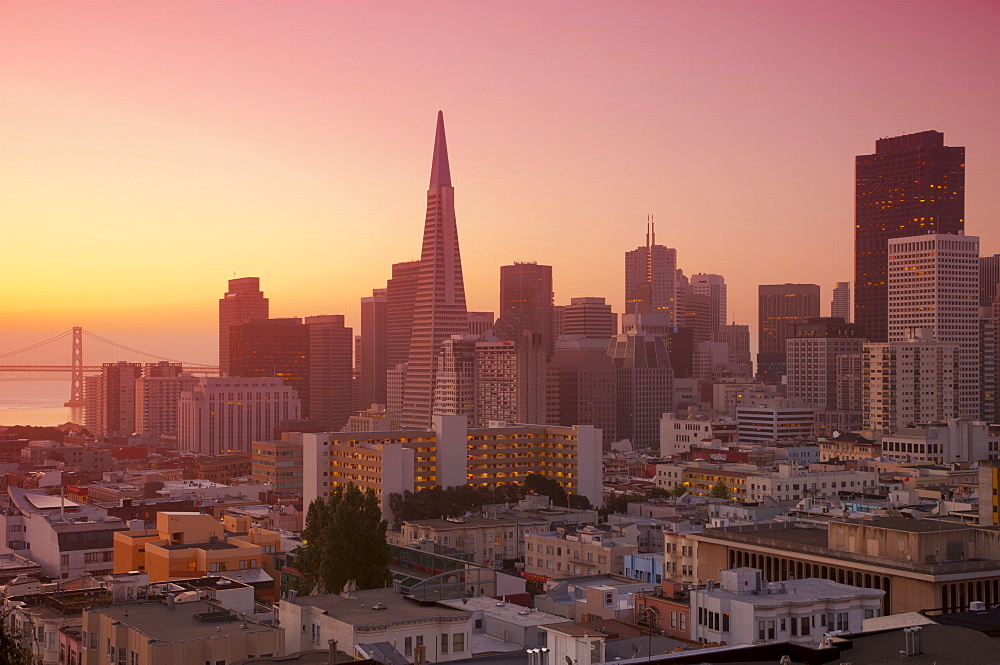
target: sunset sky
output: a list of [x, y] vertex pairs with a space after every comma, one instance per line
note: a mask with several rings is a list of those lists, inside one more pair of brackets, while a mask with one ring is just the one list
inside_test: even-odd
[[274, 317], [342, 313], [357, 327], [360, 297], [385, 284], [392, 262], [418, 259], [436, 112], [444, 110], [469, 308], [497, 311], [499, 265], [521, 259], [553, 265], [557, 305], [579, 296], [604, 296], [620, 312], [623, 298], [623, 252], [644, 242], [646, 215], [655, 215], [658, 242], [675, 248], [684, 273], [715, 272], [727, 278], [731, 318], [756, 328], [756, 285], [789, 282], [818, 283], [826, 311], [833, 282], [852, 279], [854, 155], [873, 152], [876, 138], [931, 129], [944, 131], [946, 144], [967, 147], [966, 233], [981, 236], [983, 254], [1000, 253], [1000, 2], [573, 2], [87, 1], [0, 1], [0, 209], [5, 280], [0, 295], [0, 351], [7, 351], [78, 325], [110, 338], [184, 360], [216, 362], [217, 301], [232, 276], [259, 276]]

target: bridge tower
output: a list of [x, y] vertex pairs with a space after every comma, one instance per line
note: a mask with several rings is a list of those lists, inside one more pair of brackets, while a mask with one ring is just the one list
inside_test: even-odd
[[72, 334], [71, 384], [71, 395], [69, 400], [63, 405], [67, 407], [81, 407], [85, 406], [84, 393], [83, 362], [83, 331], [82, 327], [72, 327]]

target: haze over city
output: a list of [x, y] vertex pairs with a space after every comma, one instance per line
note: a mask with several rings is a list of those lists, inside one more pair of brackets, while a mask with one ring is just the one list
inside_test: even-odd
[[423, 3], [121, 3], [17, 3], [0, 7], [0, 142], [0, 195], [5, 205], [8, 287], [0, 298], [5, 320], [0, 349], [13, 349], [78, 325], [143, 349], [196, 361], [215, 361], [217, 302], [230, 277], [256, 274], [272, 304], [271, 316], [342, 313], [357, 332], [360, 297], [385, 284], [392, 263], [419, 258], [432, 119], [445, 110], [469, 310], [497, 311], [498, 265], [529, 260], [552, 265], [556, 304], [581, 296], [604, 296], [618, 313], [623, 309], [622, 252], [643, 244], [647, 215], [654, 215], [658, 242], [677, 249], [679, 268], [724, 275], [729, 288], [729, 319], [755, 327], [757, 284], [793, 282], [819, 283], [825, 310], [834, 282], [852, 279], [854, 155], [872, 153], [877, 138], [933, 129], [967, 150], [966, 232], [982, 237], [981, 255], [996, 254], [1000, 133], [996, 130], [999, 5], [989, 2], [941, 3], [840, 3], [836, 7], [788, 2], [718, 3]]

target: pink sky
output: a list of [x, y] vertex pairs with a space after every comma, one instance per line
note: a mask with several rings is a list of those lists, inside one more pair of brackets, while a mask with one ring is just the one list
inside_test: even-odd
[[190, 360], [215, 360], [216, 304], [230, 276], [259, 275], [275, 316], [343, 313], [356, 326], [360, 298], [386, 282], [391, 263], [418, 258], [436, 110], [445, 110], [469, 308], [496, 311], [499, 264], [528, 259], [553, 265], [557, 304], [578, 296], [604, 296], [621, 311], [624, 252], [643, 242], [646, 214], [655, 215], [658, 241], [675, 248], [685, 273], [714, 272], [727, 277], [732, 318], [756, 328], [756, 286], [763, 283], [820, 283], [827, 304], [833, 282], [853, 278], [853, 157], [873, 150], [878, 137], [934, 129], [945, 132], [947, 144], [967, 146], [967, 233], [981, 236], [984, 254], [1000, 252], [1000, 85], [1000, 5], [996, 2], [390, 2], [36, 2], [0, 2], [0, 191], [6, 285], [0, 293], [0, 352], [79, 326], [129, 344]]

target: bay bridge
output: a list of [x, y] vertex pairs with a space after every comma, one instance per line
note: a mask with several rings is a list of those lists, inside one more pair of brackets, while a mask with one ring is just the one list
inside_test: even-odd
[[[103, 364], [123, 361], [136, 363], [165, 361], [182, 364], [184, 372], [199, 375], [218, 375], [218, 367], [205, 364], [187, 362], [132, 348], [105, 338], [80, 327], [74, 327], [57, 335], [14, 351], [0, 353], [0, 372], [61, 372], [70, 374], [70, 395], [65, 407], [82, 407], [84, 403], [84, 374], [101, 373]], [[83, 360], [86, 341], [87, 361]]]

